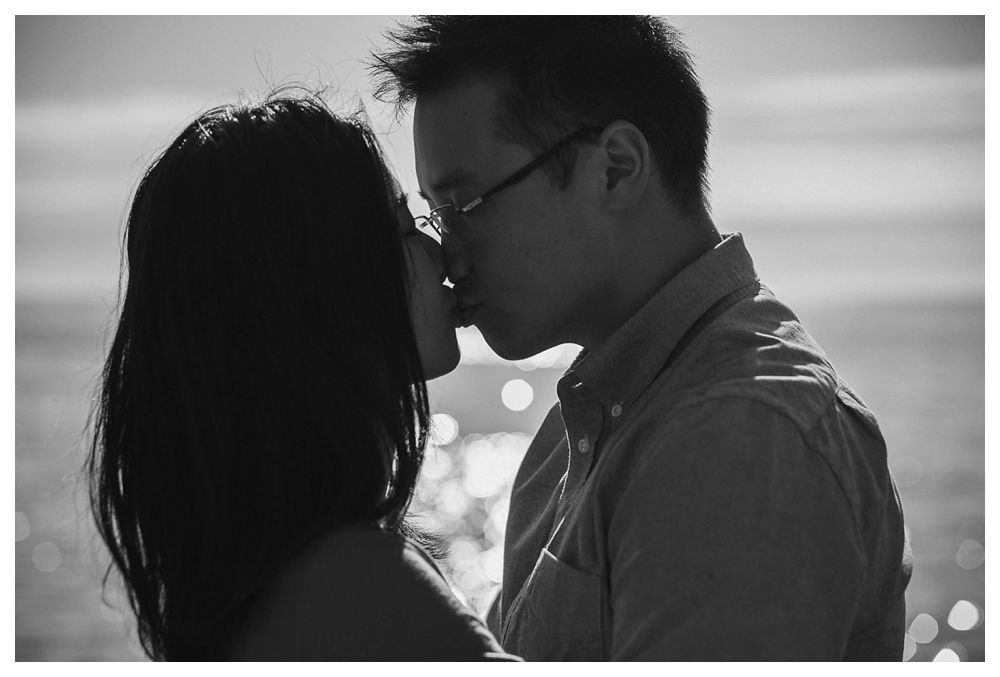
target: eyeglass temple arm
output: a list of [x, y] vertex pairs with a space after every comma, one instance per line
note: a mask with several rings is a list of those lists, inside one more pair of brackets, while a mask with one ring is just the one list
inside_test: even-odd
[[463, 214], [475, 208], [492, 195], [523, 180], [539, 166], [560, 150], [572, 142], [587, 134], [603, 132], [601, 127], [587, 127], [579, 130], [554, 146], [507, 179], [456, 211]]

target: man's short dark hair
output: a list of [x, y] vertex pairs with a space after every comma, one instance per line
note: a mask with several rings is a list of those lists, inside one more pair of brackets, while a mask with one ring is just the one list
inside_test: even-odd
[[[466, 75], [493, 77], [506, 86], [493, 123], [501, 137], [539, 151], [579, 128], [605, 125], [620, 119], [634, 124], [647, 138], [661, 182], [682, 215], [707, 215], [707, 150], [710, 110], [679, 32], [661, 18], [645, 16], [550, 17], [546, 16], [422, 16], [385, 33], [393, 47], [373, 55], [371, 68], [376, 81], [376, 97], [404, 107], [422, 94], [450, 84]], [[555, 182], [564, 187], [576, 155], [571, 149], [547, 170]]]

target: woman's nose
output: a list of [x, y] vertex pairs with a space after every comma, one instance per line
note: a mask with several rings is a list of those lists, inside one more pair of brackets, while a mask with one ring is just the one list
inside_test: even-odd
[[421, 233], [419, 241], [422, 247], [427, 253], [434, 265], [440, 275], [445, 275], [445, 257], [441, 245], [432, 237], [425, 233]]

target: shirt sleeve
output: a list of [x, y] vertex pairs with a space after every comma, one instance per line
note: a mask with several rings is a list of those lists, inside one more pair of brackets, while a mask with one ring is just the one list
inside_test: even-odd
[[611, 658], [618, 660], [753, 660], [838, 660], [846, 646], [864, 574], [863, 556], [856, 537], [851, 507], [832, 471], [791, 420], [762, 403], [736, 397], [706, 400], [672, 414], [672, 422], [653, 435], [610, 517], [609, 541], [611, 606], [613, 610]]
[[398, 538], [373, 530], [359, 531], [329, 539], [291, 567], [281, 577], [259, 609], [242, 646], [243, 658], [253, 660], [367, 661], [463, 661], [520, 660], [504, 652], [479, 618], [458, 600], [428, 556], [417, 547]]

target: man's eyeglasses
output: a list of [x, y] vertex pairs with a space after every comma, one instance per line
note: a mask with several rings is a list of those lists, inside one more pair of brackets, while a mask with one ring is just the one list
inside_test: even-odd
[[447, 234], [461, 244], [466, 244], [472, 240], [475, 233], [465, 216], [493, 195], [522, 181], [547, 160], [560, 150], [585, 136], [600, 133], [603, 128], [589, 127], [577, 131], [553, 146], [516, 172], [463, 207], [447, 204], [432, 210], [428, 216], [416, 216], [417, 226], [422, 229], [429, 224], [440, 235]]

